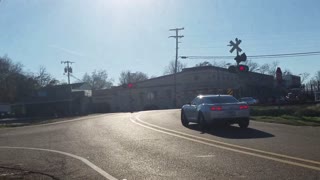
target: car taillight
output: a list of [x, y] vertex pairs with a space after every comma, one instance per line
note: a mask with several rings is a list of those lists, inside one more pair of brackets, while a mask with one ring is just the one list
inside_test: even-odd
[[218, 106], [213, 106], [209, 109], [211, 109], [211, 111], [221, 111], [222, 109], [222, 107]]
[[249, 108], [248, 105], [240, 105], [239, 109], [240, 107], [240, 110], [247, 109]]

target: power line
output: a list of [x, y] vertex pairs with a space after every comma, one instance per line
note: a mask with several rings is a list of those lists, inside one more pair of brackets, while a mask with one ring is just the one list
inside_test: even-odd
[[316, 51], [314, 52], [304, 52], [294, 53], [278, 54], [262, 55], [249, 56], [247, 56], [252, 58], [259, 57], [278, 57], [289, 56], [293, 56], [310, 55], [308, 56], [313, 55], [320, 55], [320, 51]]
[[82, 80], [78, 78], [71, 74], [70, 76], [79, 81], [83, 81]]
[[[313, 52], [301, 52], [293, 53], [277, 54], [261, 55], [257, 55], [247, 56], [248, 58], [253, 59], [258, 59], [275, 58], [286, 58], [293, 57], [310, 56], [316, 56], [320, 55], [320, 51], [315, 51]], [[180, 58], [185, 59], [234, 59], [234, 56], [180, 56]]]

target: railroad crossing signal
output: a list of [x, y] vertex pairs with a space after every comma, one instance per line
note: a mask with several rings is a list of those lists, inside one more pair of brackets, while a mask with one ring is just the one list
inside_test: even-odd
[[227, 46], [232, 46], [231, 51], [230, 49], [230, 53], [233, 53], [234, 50], [237, 50], [237, 56], [238, 54], [238, 53], [242, 51], [242, 50], [239, 46], [239, 45], [242, 41], [240, 39], [236, 38], [235, 40], [235, 44], [233, 41], [228, 42], [231, 43]]
[[249, 71], [249, 67], [245, 65], [235, 65], [237, 66], [232, 65], [230, 67], [229, 65], [228, 71], [232, 73], [243, 73], [241, 72], [245, 73]]
[[133, 84], [132, 83], [128, 83], [127, 87], [129, 88], [133, 88]]
[[242, 50], [239, 46], [239, 44], [243, 41], [239, 40], [241, 39], [235, 38], [235, 42], [231, 41], [229, 43], [231, 44], [227, 45], [232, 47], [230, 51], [230, 53], [234, 53], [233, 52], [235, 49], [237, 53], [237, 55], [234, 59], [236, 60], [238, 67], [241, 61], [246, 61], [247, 59], [247, 57], [245, 53], [241, 53], [243, 54], [239, 55], [239, 52], [243, 51]]
[[247, 57], [245, 53], [240, 54], [242, 55], [238, 55], [234, 58], [238, 64], [242, 61], [246, 61], [247, 59]]
[[238, 65], [237, 69], [238, 67], [238, 72], [248, 72], [249, 71], [249, 67], [245, 65]]

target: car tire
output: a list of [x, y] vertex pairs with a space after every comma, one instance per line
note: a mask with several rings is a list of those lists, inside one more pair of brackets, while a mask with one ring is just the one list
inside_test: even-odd
[[207, 128], [207, 124], [204, 117], [202, 113], [200, 113], [198, 117], [198, 123], [201, 130], [205, 130]]
[[183, 126], [188, 127], [189, 126], [189, 122], [184, 112], [185, 111], [181, 111], [181, 122]]
[[243, 129], [248, 128], [249, 124], [249, 119], [243, 119], [241, 120], [240, 120], [238, 124], [239, 124], [239, 127]]

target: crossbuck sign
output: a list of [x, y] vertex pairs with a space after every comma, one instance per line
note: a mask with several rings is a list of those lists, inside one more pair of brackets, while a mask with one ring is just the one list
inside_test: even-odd
[[230, 49], [230, 53], [233, 53], [234, 50], [237, 50], [237, 53], [242, 51], [242, 50], [239, 46], [239, 45], [241, 42], [241, 40], [237, 38], [235, 39], [235, 43], [232, 41], [228, 42], [231, 43], [227, 46], [232, 46], [231, 51]]

